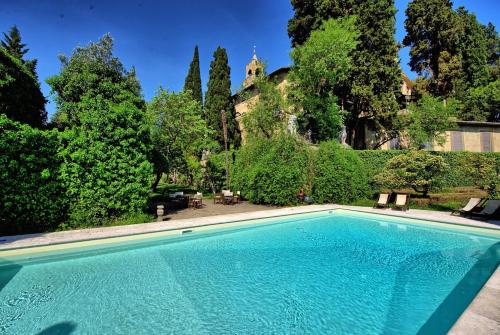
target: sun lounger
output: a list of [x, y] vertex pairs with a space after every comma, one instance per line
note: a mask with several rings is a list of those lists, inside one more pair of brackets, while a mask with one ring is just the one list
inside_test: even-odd
[[405, 211], [408, 209], [409, 203], [409, 196], [408, 194], [400, 193], [396, 195], [396, 200], [392, 208], [395, 209], [399, 209], [403, 211]]
[[374, 204], [373, 208], [386, 208], [388, 207], [390, 195], [387, 193], [381, 193], [380, 192], [378, 201]]
[[482, 201], [482, 199], [480, 198], [470, 198], [468, 202], [464, 207], [455, 210], [450, 214], [453, 215], [458, 215], [462, 214], [462, 215], [471, 213], [474, 210], [478, 208]]
[[469, 216], [474, 217], [479, 217], [485, 219], [493, 218], [495, 214], [499, 211], [500, 207], [500, 200], [498, 199], [490, 199], [485, 202], [483, 207], [481, 211], [468, 213]]

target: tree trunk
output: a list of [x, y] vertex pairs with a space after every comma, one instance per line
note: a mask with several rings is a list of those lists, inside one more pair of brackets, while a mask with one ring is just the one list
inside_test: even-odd
[[161, 179], [162, 175], [163, 174], [161, 170], [157, 170], [156, 173], [155, 179], [152, 186], [152, 191], [156, 193], [157, 187]]

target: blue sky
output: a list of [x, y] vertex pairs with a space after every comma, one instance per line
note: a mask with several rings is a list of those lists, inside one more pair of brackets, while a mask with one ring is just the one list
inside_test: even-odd
[[[219, 45], [227, 49], [231, 68], [232, 88], [237, 89], [244, 79], [245, 65], [251, 58], [253, 45], [257, 46], [257, 55], [266, 62], [270, 71], [290, 64], [290, 43], [287, 33], [287, 21], [294, 15], [289, 0], [254, 0], [250, 1], [230, 0], [185, 0], [181, 1], [123, 0], [0, 0], [0, 31], [7, 31], [14, 23], [19, 27], [24, 41], [30, 49], [28, 58], [38, 58], [38, 72], [44, 94], [48, 97], [50, 90], [44, 79], [59, 72], [60, 64], [57, 55], [62, 53], [68, 55], [78, 45], [84, 45], [109, 32], [115, 40], [115, 53], [128, 68], [135, 65], [145, 96], [149, 101], [159, 86], [177, 91], [182, 88], [195, 45], [199, 44], [202, 79], [205, 92], [210, 62], [213, 52]], [[455, 7], [462, 5], [476, 14], [482, 23], [492, 22], [499, 30], [500, 0], [455, 0]], [[398, 11], [396, 39], [401, 41], [404, 36], [404, 13], [408, 0], [395, 0]], [[400, 54], [402, 69], [413, 78], [408, 68], [408, 50], [403, 49]], [[50, 115], [54, 112], [55, 106], [51, 103], [46, 107]]]

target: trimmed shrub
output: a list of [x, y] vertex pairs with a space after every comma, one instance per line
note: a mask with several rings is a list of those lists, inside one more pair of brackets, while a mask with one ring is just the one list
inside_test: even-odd
[[57, 155], [59, 143], [57, 131], [43, 131], [34, 129], [27, 125], [12, 121], [4, 115], [0, 115], [0, 235], [40, 232], [55, 229], [66, 217], [66, 201], [64, 195], [64, 190], [58, 179], [59, 170], [61, 162]]
[[278, 205], [285, 205], [297, 203], [297, 192], [306, 184], [310, 156], [307, 144], [288, 134], [280, 134], [271, 139], [257, 139], [241, 148], [236, 157], [235, 167], [232, 181], [233, 189], [241, 191], [243, 197], [255, 203]]
[[374, 181], [381, 187], [395, 189], [410, 188], [426, 197], [431, 190], [439, 190], [442, 185], [442, 176], [447, 167], [442, 157], [427, 151], [410, 151], [410, 152], [399, 155], [389, 160], [385, 166], [384, 170], [374, 177]]
[[362, 162], [354, 150], [342, 148], [336, 141], [329, 141], [321, 144], [315, 156], [314, 163], [314, 176], [312, 180], [312, 192], [313, 200], [318, 203], [346, 203], [351, 202], [366, 196], [368, 187], [368, 178], [364, 169]]
[[[496, 170], [497, 177], [500, 169], [500, 153], [496, 152], [488, 153], [464, 152], [434, 152], [432, 153], [443, 158], [448, 167], [442, 176], [442, 187], [446, 188], [453, 187], [477, 186], [480, 179], [482, 178], [480, 169], [474, 168], [475, 163], [486, 160], [495, 166], [492, 170]], [[367, 171], [373, 183], [373, 177], [382, 171], [389, 160], [394, 157], [407, 152], [402, 150], [361, 150], [356, 152], [362, 160]], [[471, 172], [475, 170], [477, 173]]]

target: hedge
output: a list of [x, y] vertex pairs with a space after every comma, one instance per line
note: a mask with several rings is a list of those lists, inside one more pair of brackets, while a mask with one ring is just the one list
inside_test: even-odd
[[[443, 177], [443, 182], [442, 186], [446, 188], [453, 187], [461, 187], [474, 186], [474, 176], [470, 175], [465, 166], [468, 162], [476, 161], [482, 158], [490, 158], [495, 159], [497, 172], [500, 170], [500, 153], [498, 152], [485, 153], [469, 152], [444, 152], [434, 151], [433, 154], [441, 156], [444, 160], [448, 167]], [[404, 150], [357, 150], [359, 156], [364, 163], [365, 168], [369, 176], [372, 177], [382, 171], [388, 160], [396, 156], [409, 152]]]
[[297, 193], [306, 183], [310, 157], [310, 151], [305, 143], [290, 135], [282, 134], [272, 139], [255, 140], [254, 143], [243, 146], [236, 155], [232, 185], [234, 190], [240, 190], [243, 197], [254, 203], [278, 205], [287, 205], [297, 203]]
[[5, 115], [0, 115], [0, 235], [16, 234], [30, 232], [40, 232], [54, 229], [66, 218], [67, 206], [64, 196], [65, 191], [62, 186], [59, 179], [59, 172], [61, 161], [57, 154], [60, 143], [58, 137], [57, 131], [42, 131], [8, 119]]
[[321, 144], [315, 156], [314, 163], [314, 175], [312, 179], [312, 194], [314, 202], [319, 203], [348, 203], [354, 201], [367, 195], [368, 187], [368, 178], [364, 169], [363, 164], [354, 150], [341, 147], [336, 141], [329, 141]]

